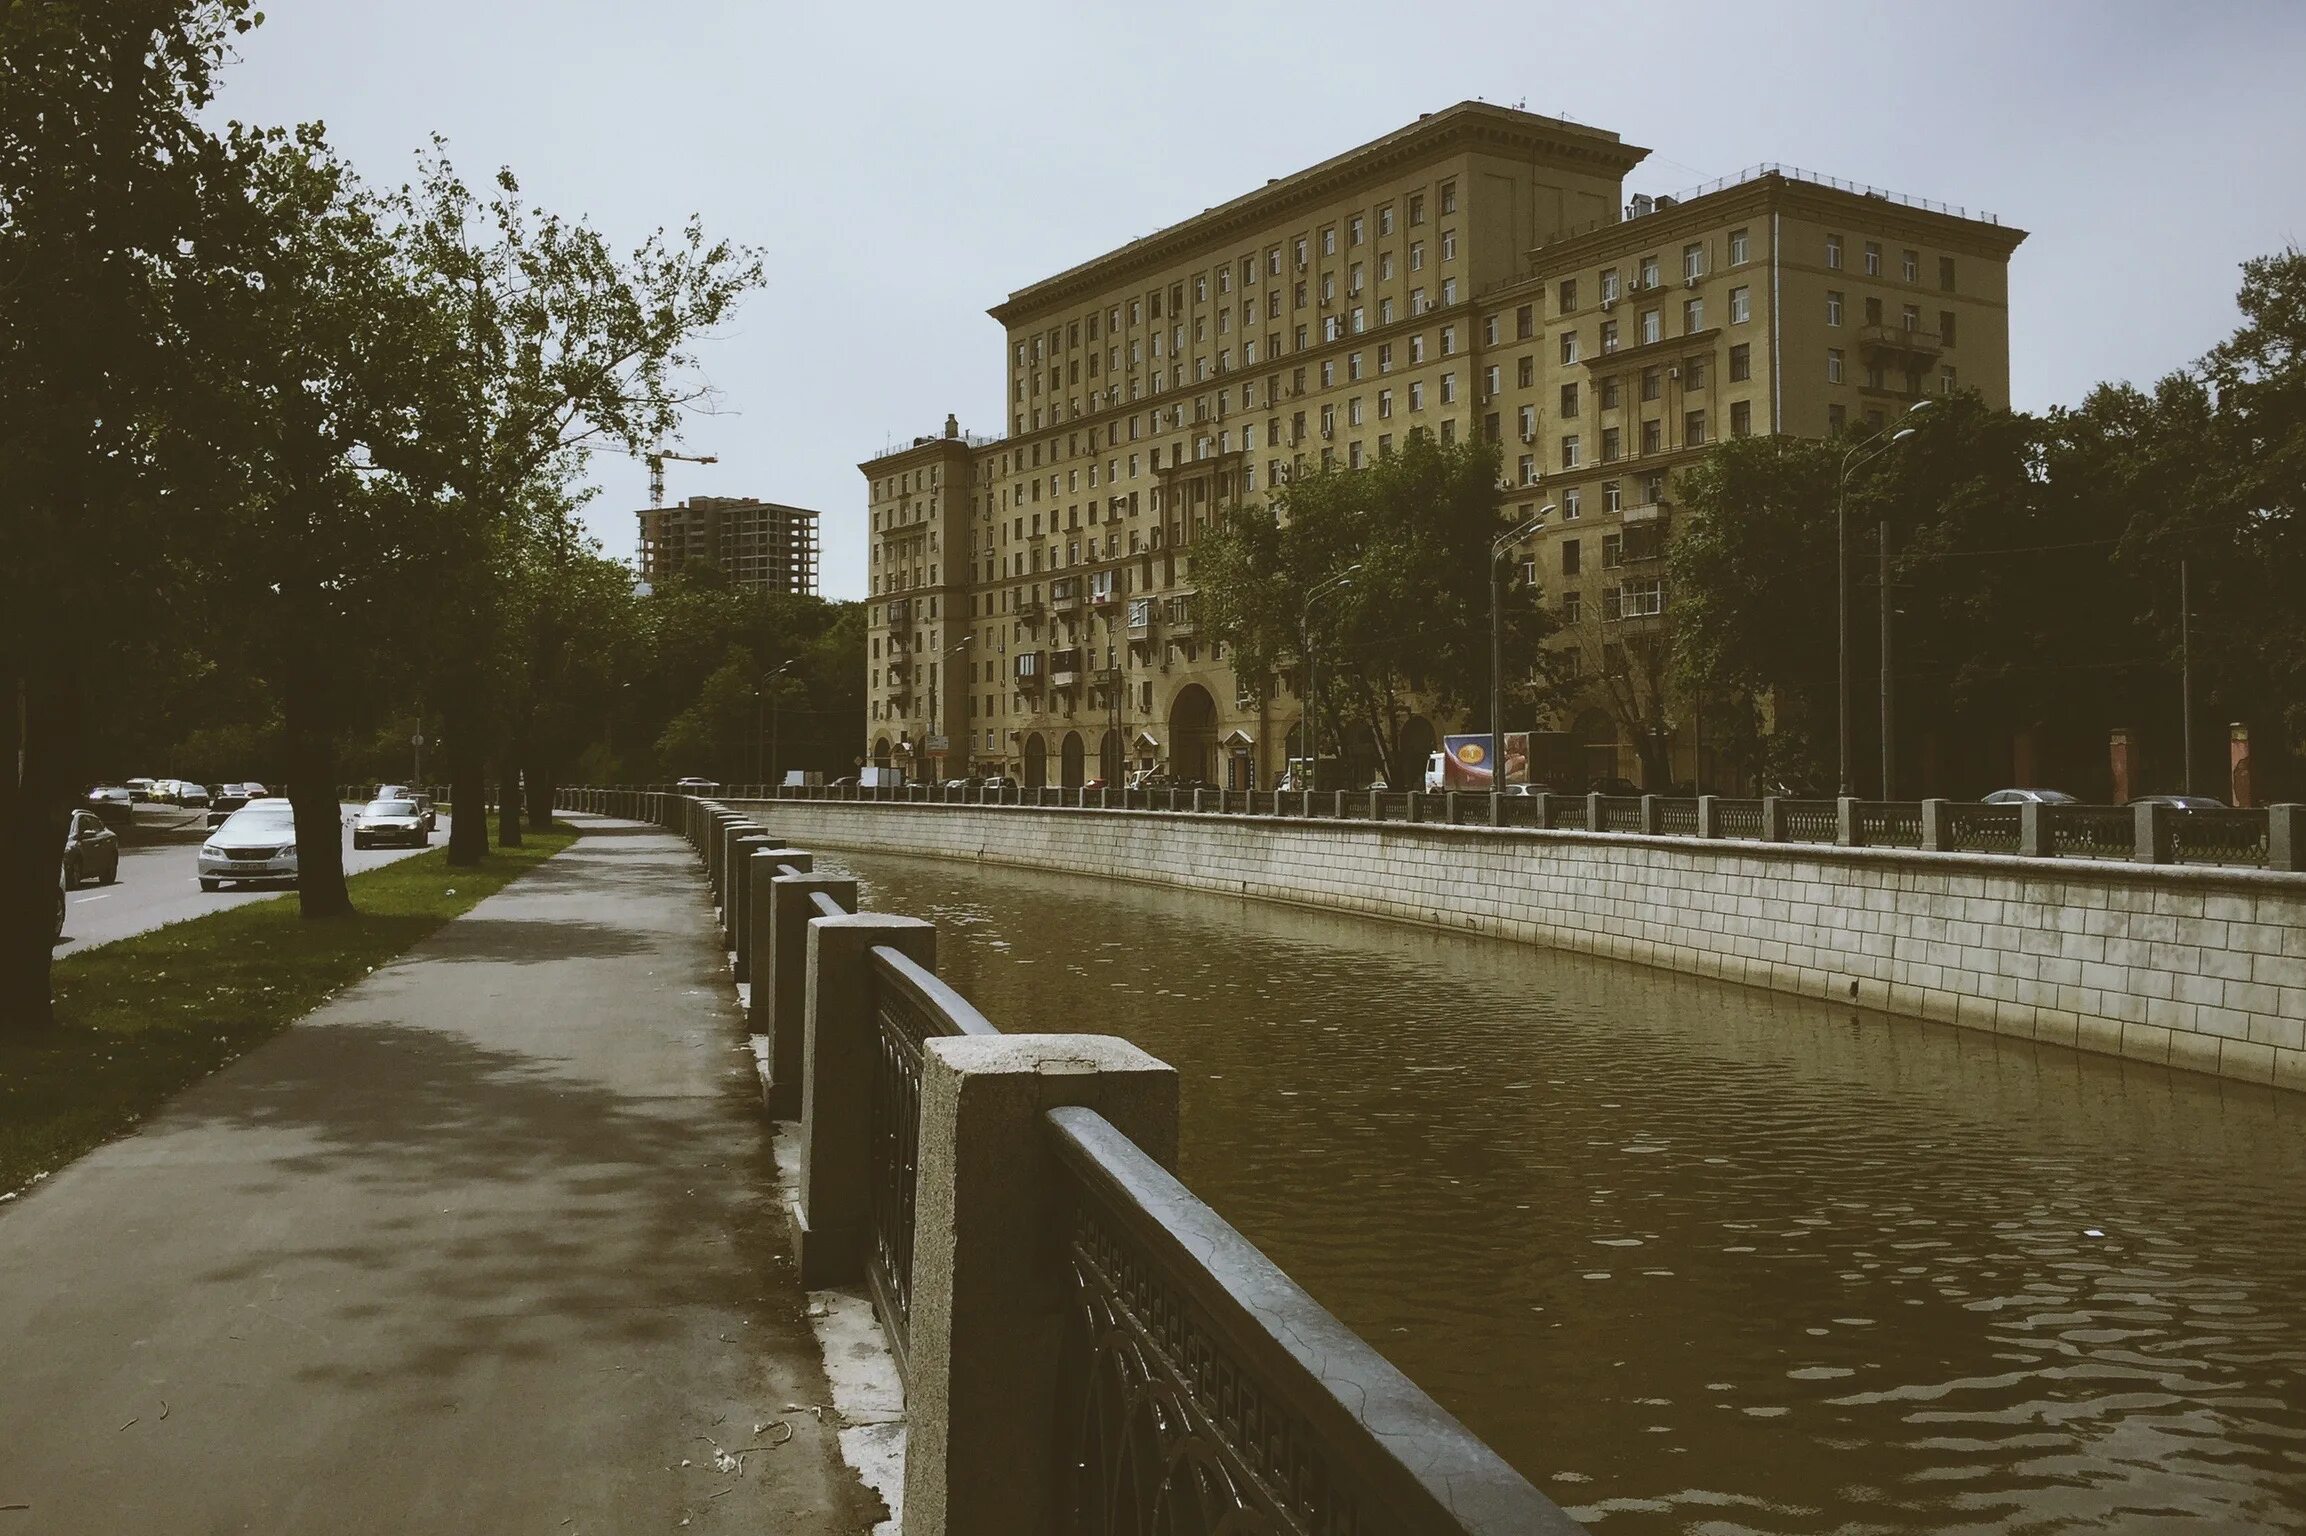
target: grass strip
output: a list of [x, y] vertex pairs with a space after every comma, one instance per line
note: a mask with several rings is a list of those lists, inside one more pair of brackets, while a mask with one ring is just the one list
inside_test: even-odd
[[304, 922], [292, 894], [234, 907], [72, 954], [55, 962], [53, 987], [60, 1028], [42, 1037], [0, 1040], [0, 1192], [14, 1191], [133, 1126], [174, 1094], [271, 1037], [575, 840], [569, 824], [555, 821], [549, 831], [529, 830], [521, 848], [493, 848], [478, 867], [450, 867], [444, 847], [355, 875], [348, 882], [359, 914], [342, 920]]

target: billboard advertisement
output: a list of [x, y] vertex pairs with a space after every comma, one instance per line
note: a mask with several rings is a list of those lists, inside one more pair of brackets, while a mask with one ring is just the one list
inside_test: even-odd
[[[1445, 735], [1441, 752], [1434, 754], [1440, 774], [1428, 773], [1428, 788], [1440, 790], [1485, 790], [1491, 788], [1496, 778], [1490, 734]], [[1506, 732], [1505, 784], [1526, 784], [1530, 783], [1529, 732]]]

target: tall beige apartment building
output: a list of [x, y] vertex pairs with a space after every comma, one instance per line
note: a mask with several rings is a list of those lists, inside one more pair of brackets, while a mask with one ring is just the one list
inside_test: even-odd
[[[1295, 678], [1238, 679], [1196, 622], [1193, 549], [1225, 511], [1315, 464], [1363, 465], [1417, 431], [1501, 443], [1501, 507], [1542, 520], [1521, 556], [1563, 621], [1561, 643], [1592, 650], [1595, 704], [1558, 725], [1584, 773], [1638, 774], [1639, 753], [1609, 701], [1670, 604], [1656, 557], [1671, 526], [1671, 476], [1723, 434], [1826, 432], [1887, 419], [1929, 395], [1966, 388], [2007, 404], [2007, 260], [2024, 233], [1953, 209], [1769, 166], [1684, 197], [1625, 196], [1623, 181], [1648, 153], [1605, 131], [1487, 104], [1463, 103], [1021, 290], [990, 312], [1004, 327], [1005, 435], [987, 441], [947, 430], [870, 460], [869, 755], [923, 777], [1002, 769], [1028, 783], [1074, 784], [1141, 766], [1228, 787], [1269, 786], [1286, 765], [1301, 716]], [[1693, 768], [1687, 741], [1672, 756], [1679, 778]], [[1423, 721], [1434, 739], [1462, 722]]]
[[812, 596], [818, 591], [818, 511], [751, 498], [696, 496], [677, 505], [639, 510], [639, 573], [644, 580], [661, 580], [685, 570], [693, 560], [711, 562], [738, 586]]

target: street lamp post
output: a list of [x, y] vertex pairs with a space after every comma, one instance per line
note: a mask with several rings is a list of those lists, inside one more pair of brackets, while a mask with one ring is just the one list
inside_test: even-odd
[[[948, 648], [946, 654], [948, 658], [968, 649], [977, 637], [973, 631], [956, 644]], [[965, 775], [970, 765], [970, 754], [974, 749], [973, 733], [965, 738], [967, 745], [961, 755]], [[951, 694], [950, 675], [951, 663], [949, 659], [946, 664], [947, 681], [946, 685], [947, 697]], [[976, 678], [972, 676], [970, 692], [973, 697]]]
[[776, 703], [769, 686], [796, 664], [798, 658], [787, 661], [763, 676], [759, 682], [756, 693], [756, 752], [759, 744], [760, 712], [765, 706], [769, 721], [768, 753], [766, 762], [758, 765], [761, 771], [760, 782], [768, 786], [773, 796], [776, 771]]
[[[1850, 474], [1914, 435], [1916, 428], [1906, 426], [1885, 439], [1856, 444], [1843, 455], [1837, 486], [1836, 515], [1837, 537], [1837, 636], [1838, 794], [1845, 797], [1853, 794], [1851, 696], [1850, 573], [1848, 555], [1847, 490]], [[1885, 518], [1882, 559], [1883, 705], [1885, 724], [1884, 761], [1887, 766], [1889, 746], [1887, 731], [1889, 656], [1887, 642], [1889, 631]], [[1928, 408], [1933, 402], [1923, 399], [1909, 408], [1909, 414]], [[1888, 796], [1888, 776], [1885, 771], [1883, 794]]]
[[1491, 747], [1492, 792], [1502, 793], [1504, 788], [1503, 767], [1505, 760], [1503, 716], [1501, 586], [1499, 570], [1505, 549], [1527, 538], [1556, 508], [1548, 503], [1519, 526], [1493, 540], [1490, 560], [1489, 581], [1492, 612]]
[[[1307, 692], [1303, 714], [1303, 731], [1309, 779], [1318, 782], [1317, 651], [1312, 639], [1311, 620], [1314, 604], [1321, 596], [1352, 586], [1352, 577], [1362, 570], [1361, 564], [1355, 563], [1310, 588], [1305, 596], [1301, 629], [1307, 660]], [[1301, 792], [1305, 792], [1310, 786], [1300, 785]]]

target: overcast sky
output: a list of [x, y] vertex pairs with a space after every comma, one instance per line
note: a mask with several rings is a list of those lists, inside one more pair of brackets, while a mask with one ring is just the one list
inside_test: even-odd
[[[2030, 231], [2012, 268], [2013, 399], [2022, 409], [2074, 402], [2099, 379], [2149, 380], [2203, 352], [2230, 329], [2240, 261], [2306, 239], [2305, 4], [2094, 0], [1608, 6], [1470, 0], [1442, 9], [1367, 0], [1272, 0], [1244, 7], [1144, 4], [799, 4], [736, 0], [276, 0], [227, 77], [222, 110], [252, 122], [325, 121], [337, 147], [378, 184], [399, 184], [436, 130], [470, 181], [509, 164], [538, 203], [593, 221], [623, 246], [697, 212], [709, 232], [761, 248], [770, 282], [701, 353], [724, 412], [692, 422], [684, 445], [721, 463], [668, 466], [669, 495], [748, 494], [823, 509], [826, 595], [863, 594], [863, 457], [959, 416], [974, 431], [1001, 427], [1001, 333], [984, 311], [1016, 288], [1465, 98], [1479, 97], [1606, 128], [1654, 151], [1626, 188], [1659, 194], [1771, 160], [1980, 210]], [[588, 522], [611, 554], [631, 558], [646, 474], [636, 461], [599, 456]]]

